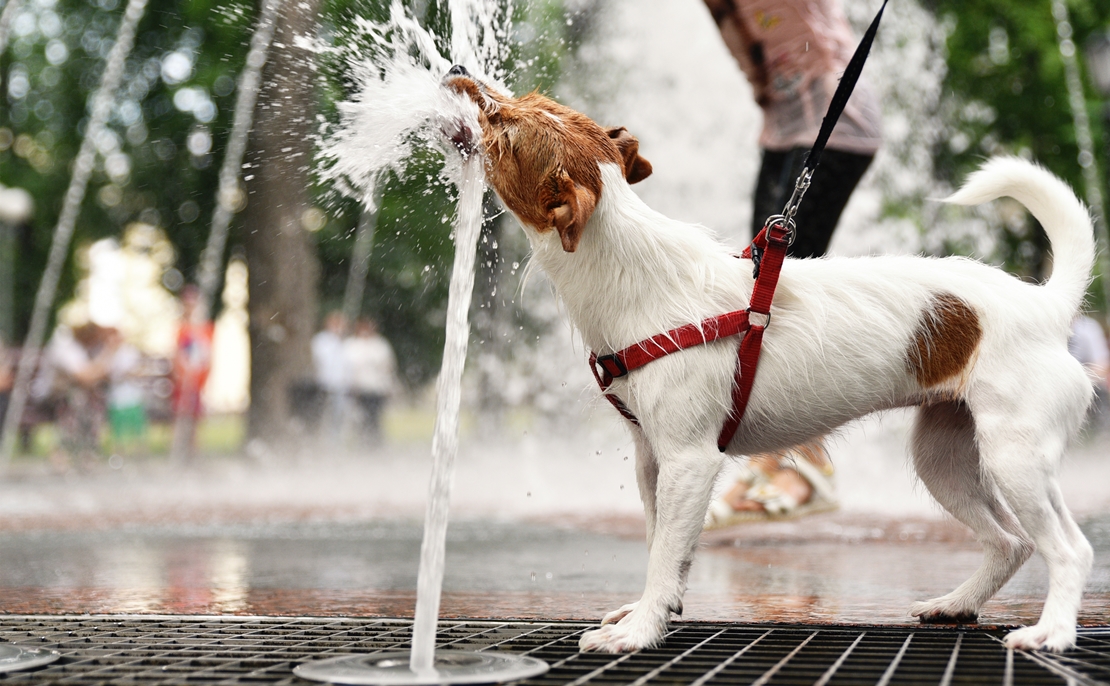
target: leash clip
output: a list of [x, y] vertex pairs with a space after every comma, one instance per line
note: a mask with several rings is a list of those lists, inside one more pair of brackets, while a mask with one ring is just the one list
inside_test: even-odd
[[811, 183], [813, 171], [806, 165], [797, 178], [793, 192], [781, 215], [776, 215], [768, 220], [768, 225], [775, 219], [781, 218], [787, 227], [789, 244], [793, 243], [795, 231], [795, 223], [794, 219], [803, 198]]

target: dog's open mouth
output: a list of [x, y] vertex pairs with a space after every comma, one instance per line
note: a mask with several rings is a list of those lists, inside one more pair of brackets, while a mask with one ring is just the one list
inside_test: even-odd
[[441, 121], [440, 126], [441, 131], [444, 135], [454, 146], [464, 158], [468, 158], [474, 152], [476, 144], [476, 137], [474, 132], [468, 124], [460, 119], [454, 119], [446, 118]]
[[[443, 134], [451, 142], [464, 158], [468, 157], [476, 150], [478, 136], [476, 134], [474, 127], [463, 117], [447, 115], [441, 119], [440, 127]], [[474, 87], [481, 89], [480, 83], [473, 79], [469, 72], [465, 67], [456, 64], [449, 69], [442, 82], [445, 87], [459, 94], [463, 97], [467, 97], [461, 88], [451, 82], [456, 79], [472, 83]]]

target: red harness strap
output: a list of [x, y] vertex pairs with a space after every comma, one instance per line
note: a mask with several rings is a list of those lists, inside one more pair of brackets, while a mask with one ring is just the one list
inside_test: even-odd
[[[657, 359], [686, 348], [704, 344], [724, 337], [745, 333], [738, 352], [738, 364], [732, 391], [732, 408], [718, 437], [718, 447], [724, 453], [745, 413], [758, 363], [763, 333], [770, 320], [770, 308], [789, 240], [789, 233], [785, 225], [776, 222], [764, 228], [740, 257], [754, 261], [756, 275], [749, 307], [706, 319], [699, 324], [688, 324], [657, 335], [611, 354], [590, 356], [591, 369], [602, 391], [606, 392], [614, 380]], [[605, 398], [627, 419], [638, 426], [638, 419], [616, 395], [605, 392]]]
[[[753, 259], [755, 281], [748, 309], [714, 317], [697, 324], [686, 325], [648, 339], [610, 355], [590, 356], [591, 367], [602, 392], [607, 391], [613, 380], [660, 357], [725, 336], [745, 333], [738, 352], [738, 365], [732, 391], [732, 407], [718, 438], [718, 447], [723, 453], [745, 414], [756, 371], [764, 330], [770, 321], [770, 309], [781, 268], [793, 229], [793, 219], [831, 133], [857, 81], [879, 25], [887, 0], [882, 5], [853, 55], [833, 96], [816, 141], [795, 184], [794, 191], [781, 214], [770, 217], [762, 230], [741, 257]], [[606, 393], [607, 399], [629, 420], [638, 425], [637, 417], [614, 395]]]

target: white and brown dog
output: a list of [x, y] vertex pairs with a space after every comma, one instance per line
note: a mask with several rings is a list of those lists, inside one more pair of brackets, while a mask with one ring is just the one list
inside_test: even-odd
[[[790, 260], [783, 266], [749, 407], [726, 453], [737, 456], [784, 449], [819, 436], [868, 413], [905, 406], [919, 407], [911, 445], [917, 474], [943, 508], [975, 531], [985, 551], [982, 566], [971, 578], [946, 596], [914, 604], [909, 612], [925, 621], [970, 620], [1037, 549], [1049, 569], [1049, 590], [1039, 623], [1009, 633], [1005, 640], [1010, 648], [1064, 650], [1075, 645], [1077, 613], [1094, 554], [1062, 501], [1056, 473], [1067, 443], [1079, 428], [1093, 391], [1081, 365], [1067, 353], [1068, 328], [1085, 295], [1095, 252], [1091, 219], [1068, 186], [1045, 170], [1016, 158], [988, 161], [949, 202], [970, 205], [1009, 195], [1024, 204], [1048, 231], [1054, 256], [1052, 277], [1043, 285], [1031, 285], [975, 260], [959, 258], [881, 257]], [[455, 143], [483, 154], [489, 182], [523, 226], [538, 262], [554, 285], [588, 348], [600, 354], [610, 353], [669, 329], [746, 307], [753, 285], [751, 261], [738, 259], [703, 228], [670, 219], [647, 207], [629, 186], [652, 173], [634, 138], [622, 128], [605, 130], [585, 116], [536, 93], [517, 98], [502, 95], [455, 66], [444, 84], [474, 101], [480, 109], [481, 141], [456, 134]], [[636, 474], [646, 516], [649, 557], [646, 588], [640, 600], [607, 614], [600, 628], [582, 635], [582, 650], [628, 651], [660, 643], [672, 612], [680, 612], [687, 579], [715, 479], [724, 459], [715, 442], [729, 409], [739, 341], [734, 336], [672, 354], [615, 381], [611, 388], [641, 421], [630, 426], [636, 447]]]

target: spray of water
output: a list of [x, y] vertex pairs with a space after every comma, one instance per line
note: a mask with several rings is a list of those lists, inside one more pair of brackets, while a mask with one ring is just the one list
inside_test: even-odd
[[430, 146], [444, 151], [443, 177], [458, 187], [459, 207], [453, 234], [456, 246], [449, 291], [443, 362], [437, 384], [437, 415], [432, 445], [433, 459], [418, 580], [418, 592], [409, 669], [419, 677], [435, 681], [435, 637], [444, 572], [446, 531], [458, 436], [461, 380], [469, 337], [468, 314], [473, 289], [475, 255], [482, 222], [482, 201], [485, 190], [483, 163], [480, 153], [461, 156], [446, 140], [460, 130], [478, 131], [477, 108], [472, 102], [444, 88], [441, 81], [452, 63], [460, 64], [503, 89], [501, 65], [508, 45], [505, 5], [477, 0], [450, 0], [448, 9], [452, 22], [450, 61], [439, 53], [436, 36], [412, 17], [399, 2], [392, 5], [389, 20], [381, 24], [364, 18], [355, 19], [355, 30], [374, 47], [368, 55], [352, 56], [351, 70], [359, 87], [357, 95], [339, 107], [339, 125], [324, 130], [321, 142], [321, 175], [340, 190], [361, 200], [367, 212], [374, 211], [375, 191], [387, 171], [401, 171], [418, 146]]
[[[338, 105], [339, 119], [336, 125], [325, 124], [321, 131], [318, 159], [320, 178], [342, 193], [358, 199], [372, 210], [377, 186], [388, 171], [401, 172], [418, 148], [441, 149], [444, 155], [443, 179], [457, 186], [462, 176], [461, 157], [447, 145], [443, 132], [465, 126], [477, 132], [477, 107], [470, 101], [444, 88], [441, 81], [453, 63], [461, 63], [489, 82], [507, 91], [499, 76], [502, 70], [488, 66], [501, 57], [499, 50], [468, 42], [476, 35], [492, 39], [505, 33], [500, 27], [480, 30], [471, 27], [453, 28], [453, 43], [451, 60], [439, 53], [436, 34], [420, 24], [398, 1], [391, 5], [389, 19], [381, 23], [362, 17], [353, 18], [352, 37], [342, 45], [312, 47], [319, 53], [331, 53], [348, 64], [350, 77], [357, 85], [357, 93], [349, 100]], [[450, 14], [460, 22], [480, 21], [491, 22], [502, 15], [486, 9], [477, 0], [452, 0]], [[373, 46], [367, 55], [354, 46]]]

